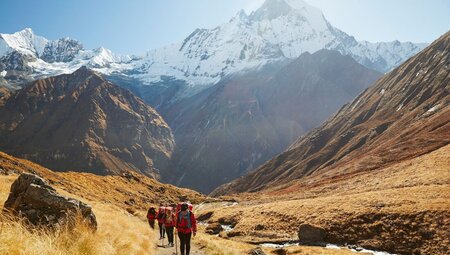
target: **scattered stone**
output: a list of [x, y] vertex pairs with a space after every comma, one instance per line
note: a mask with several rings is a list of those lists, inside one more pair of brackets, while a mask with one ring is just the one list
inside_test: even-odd
[[243, 232], [239, 231], [232, 230], [232, 231], [227, 232], [227, 237], [232, 238], [232, 237], [243, 236], [244, 234]]
[[309, 224], [301, 224], [299, 228], [298, 233], [299, 242], [302, 243], [308, 243], [323, 242], [326, 236], [326, 232], [323, 228]]
[[213, 214], [213, 212], [211, 211], [209, 212], [207, 212], [199, 215], [197, 218], [198, 221], [205, 221], [211, 218]]
[[257, 231], [260, 231], [265, 229], [265, 226], [261, 224], [257, 224], [255, 227], [256, 232]]
[[266, 255], [266, 253], [259, 247], [254, 249], [253, 249], [248, 252], [248, 255]]
[[9, 196], [4, 205], [3, 212], [17, 216], [24, 217], [31, 224], [35, 226], [53, 228], [64, 225], [74, 226], [78, 215], [82, 216], [82, 221], [96, 231], [97, 225], [96, 218], [90, 206], [78, 200], [59, 195], [54, 188], [47, 184], [45, 180], [35, 175], [25, 173], [20, 175], [18, 179], [12, 184]]
[[208, 225], [205, 231], [207, 234], [214, 235], [219, 234], [222, 230], [223, 232], [223, 226], [222, 228], [221, 224], [217, 223], [213, 223]]
[[238, 221], [238, 216], [233, 216], [231, 217], [223, 217], [218, 219], [218, 222], [223, 225], [228, 225], [232, 227], [233, 228], [237, 225]]
[[286, 249], [280, 248], [279, 248], [275, 250], [271, 253], [278, 255], [286, 255], [287, 253]]

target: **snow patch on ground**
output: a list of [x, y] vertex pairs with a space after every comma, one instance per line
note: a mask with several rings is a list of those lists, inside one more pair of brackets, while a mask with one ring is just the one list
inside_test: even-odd
[[430, 113], [434, 112], [440, 108], [440, 104], [436, 105], [429, 109], [427, 112]]
[[224, 231], [227, 232], [232, 231], [234, 229], [232, 225], [221, 225]]
[[7, 73], [5, 70], [0, 72], [0, 77], [5, 77]]

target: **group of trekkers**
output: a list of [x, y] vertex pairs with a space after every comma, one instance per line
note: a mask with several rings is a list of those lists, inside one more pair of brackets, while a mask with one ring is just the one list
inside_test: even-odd
[[180, 242], [180, 247], [181, 255], [190, 255], [190, 244], [192, 235], [195, 236], [197, 231], [197, 224], [196, 219], [192, 211], [193, 207], [190, 203], [184, 202], [174, 206], [163, 206], [161, 203], [157, 211], [153, 206], [148, 209], [147, 218], [150, 226], [153, 230], [155, 227], [155, 221], [158, 221], [160, 240], [164, 241], [166, 233], [168, 240], [168, 247], [174, 247], [174, 229], [176, 229]]

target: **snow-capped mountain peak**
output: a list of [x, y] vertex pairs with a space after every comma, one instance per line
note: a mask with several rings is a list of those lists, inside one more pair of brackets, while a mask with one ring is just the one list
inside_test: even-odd
[[247, 20], [248, 18], [248, 16], [246, 12], [242, 9], [230, 20], [230, 23], [234, 21], [238, 21]]
[[40, 36], [36, 36], [33, 32], [31, 28], [26, 28], [13, 34], [0, 34], [0, 57], [5, 55], [13, 51], [17, 51], [27, 55], [39, 55], [43, 53], [45, 47], [48, 42], [48, 40]]
[[[149, 51], [142, 57], [119, 56], [104, 48], [85, 50], [79, 42], [68, 38], [52, 41], [34, 35], [30, 28], [11, 35], [0, 34], [0, 71], [16, 70], [20, 67], [28, 72], [31, 68], [31, 77], [39, 77], [70, 72], [84, 65], [107, 74], [121, 74], [137, 80], [139, 84], [153, 85], [163, 83], [168, 80], [186, 83], [188, 92], [184, 91], [182, 95], [189, 95], [216, 83], [226, 76], [235, 73], [259, 68], [268, 64], [294, 59], [306, 52], [313, 53], [322, 49], [336, 50], [344, 55], [348, 55], [367, 67], [383, 72], [387, 72], [424, 48], [425, 44], [402, 43], [398, 42], [380, 43], [358, 42], [355, 38], [332, 26], [326, 19], [321, 11], [302, 0], [266, 0], [260, 8], [248, 15], [242, 10], [226, 23], [211, 29], [197, 29], [183, 41]], [[21, 57], [20, 54], [35, 56], [35, 60]]]

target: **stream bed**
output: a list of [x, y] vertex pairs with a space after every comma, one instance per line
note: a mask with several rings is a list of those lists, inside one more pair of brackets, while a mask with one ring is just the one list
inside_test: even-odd
[[[358, 253], [367, 253], [375, 255], [397, 255], [391, 253], [380, 251], [375, 251], [356, 246], [355, 245], [341, 246], [333, 244], [326, 244], [322, 247], [324, 247], [328, 249], [338, 249], [336, 250], [343, 249], [347, 249], [353, 252]], [[300, 246], [301, 244], [297, 242], [287, 242], [283, 243], [264, 243], [260, 244], [261, 247], [272, 248], [285, 248], [295, 246]]]

